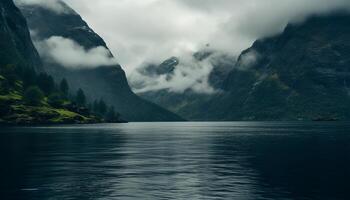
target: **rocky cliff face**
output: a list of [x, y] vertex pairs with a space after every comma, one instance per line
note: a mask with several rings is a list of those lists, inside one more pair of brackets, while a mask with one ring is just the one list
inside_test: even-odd
[[1, 0], [0, 3], [0, 65], [5, 65], [9, 64], [27, 66], [34, 67], [37, 69], [41, 69], [41, 63], [40, 58], [37, 52], [32, 43], [26, 21], [18, 8], [14, 4], [12, 0]]
[[[106, 66], [102, 65], [94, 66], [81, 66], [77, 69], [64, 66], [60, 63], [48, 59], [44, 59], [45, 69], [58, 80], [65, 77], [74, 90], [81, 88], [84, 90], [91, 101], [102, 98], [109, 104], [114, 106], [117, 111], [121, 113], [123, 118], [130, 121], [175, 121], [182, 119], [174, 114], [152, 103], [146, 101], [140, 98], [132, 92], [128, 84], [125, 74], [120, 65], [116, 64]], [[47, 40], [54, 36], [56, 36], [73, 41], [80, 46], [86, 51], [96, 48], [103, 48], [107, 50], [110, 58], [113, 59], [113, 56], [103, 39], [94, 32], [80, 16], [65, 3], [58, 1], [65, 12], [58, 13], [44, 7], [32, 5], [20, 5], [20, 8], [27, 20], [30, 28], [33, 32], [32, 36], [34, 40], [38, 42]]]

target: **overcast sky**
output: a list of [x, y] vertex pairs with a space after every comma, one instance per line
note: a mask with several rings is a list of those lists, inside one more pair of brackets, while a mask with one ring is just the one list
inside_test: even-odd
[[244, 49], [250, 46], [255, 39], [276, 33], [282, 30], [289, 21], [301, 20], [304, 16], [315, 13], [323, 13], [342, 8], [350, 8], [350, 0], [93, 0], [63, 0], [79, 12], [94, 30], [104, 38], [122, 66], [129, 73], [144, 61], [154, 61], [159, 62], [169, 57], [182, 55], [203, 48], [208, 42], [211, 48], [223, 50], [232, 54], [237, 54]]
[[[208, 78], [213, 68], [211, 58], [199, 63], [193, 59], [192, 54], [197, 51], [207, 48], [226, 53], [231, 57], [237, 57], [241, 51], [249, 47], [256, 39], [273, 35], [281, 32], [288, 23], [300, 23], [308, 16], [314, 14], [325, 14], [340, 9], [350, 10], [350, 0], [92, 0], [63, 0], [80, 14], [85, 20], [106, 42], [116, 59], [110, 58], [108, 51], [103, 46], [87, 50], [74, 41], [68, 38], [54, 37], [44, 41], [35, 41], [36, 45], [43, 58], [55, 61], [68, 68], [96, 67], [102, 65], [112, 65], [119, 62], [127, 73], [129, 82], [133, 84], [142, 85], [143, 88], [133, 88], [140, 92], [167, 89], [174, 92], [181, 92], [191, 89], [196, 92], [207, 93], [215, 92], [208, 82]], [[179, 57], [180, 61], [174, 73], [174, 77], [170, 80], [163, 76], [155, 77], [144, 77], [136, 68], [145, 66], [144, 63], [159, 63], [173, 56]], [[71, 13], [56, 0], [16, 0], [17, 3], [36, 4], [52, 10], [58, 13]], [[248, 64], [256, 59], [256, 55], [249, 55], [246, 60]], [[217, 53], [213, 55], [215, 60]]]

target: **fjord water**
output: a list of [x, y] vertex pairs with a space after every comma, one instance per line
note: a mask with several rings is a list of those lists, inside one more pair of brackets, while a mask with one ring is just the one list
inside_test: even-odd
[[0, 199], [24, 199], [28, 200], [55, 199], [150, 199], [154, 200], [163, 199], [301, 199], [350, 199], [349, 183], [350, 177], [350, 124], [337, 122], [298, 122], [288, 123], [224, 122], [220, 123], [208, 122], [188, 123], [141, 123], [63, 126], [56, 127], [2, 128], [0, 132], [0, 154], [1, 158], [0, 173]]

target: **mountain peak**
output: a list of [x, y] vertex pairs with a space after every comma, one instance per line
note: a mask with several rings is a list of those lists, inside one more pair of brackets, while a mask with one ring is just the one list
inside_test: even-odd
[[78, 15], [78, 13], [76, 12], [63, 1], [61, 0], [38, 0], [34, 1], [22, 0], [14, 0], [14, 1], [18, 7], [20, 7], [28, 9], [32, 9], [32, 13], [33, 12], [39, 9], [40, 9], [52, 12], [58, 15]]

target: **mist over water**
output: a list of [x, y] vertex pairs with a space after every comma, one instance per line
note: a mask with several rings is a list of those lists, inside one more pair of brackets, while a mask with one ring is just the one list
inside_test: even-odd
[[207, 123], [192, 123], [140, 123], [100, 125], [23, 128], [3, 128], [0, 132], [0, 154], [1, 158], [0, 173], [0, 199], [166, 199], [349, 199], [350, 193], [346, 187], [350, 176], [350, 134], [350, 126], [346, 123], [250, 123], [239, 122]]

